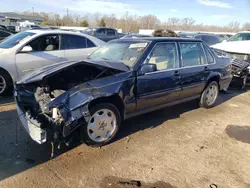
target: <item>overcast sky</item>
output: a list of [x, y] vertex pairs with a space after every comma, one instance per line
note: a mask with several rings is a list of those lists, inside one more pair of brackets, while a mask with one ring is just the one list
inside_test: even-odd
[[176, 17], [180, 18], [187, 17], [192, 17], [199, 23], [220, 25], [224, 25], [231, 21], [238, 21], [241, 23], [250, 22], [250, 0], [1, 0], [0, 12], [13, 12], [31, 11], [33, 6], [35, 11], [42, 12], [40, 11], [60, 13], [61, 15], [66, 14], [67, 7], [69, 9], [69, 13], [85, 14], [89, 12], [91, 13], [98, 12], [106, 14], [114, 14], [119, 17], [126, 12], [130, 14], [143, 15], [150, 14], [154, 14], [162, 21], [166, 20], [170, 17]]

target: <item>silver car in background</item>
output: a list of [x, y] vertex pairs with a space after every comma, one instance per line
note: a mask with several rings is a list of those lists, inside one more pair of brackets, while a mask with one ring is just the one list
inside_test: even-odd
[[13, 83], [17, 80], [23, 77], [27, 73], [35, 70], [47, 65], [64, 61], [71, 60], [83, 59], [90, 54], [100, 46], [104, 44], [104, 42], [94, 37], [84, 34], [69, 31], [55, 30], [29, 30], [11, 36], [6, 39], [0, 43], [0, 95], [5, 95], [11, 92], [13, 87]]

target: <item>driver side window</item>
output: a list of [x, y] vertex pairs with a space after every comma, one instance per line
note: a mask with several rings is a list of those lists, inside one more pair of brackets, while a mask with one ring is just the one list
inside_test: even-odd
[[177, 47], [176, 43], [159, 43], [157, 44], [156, 44], [152, 52], [150, 53], [149, 58], [147, 63], [151, 64], [155, 64], [157, 68], [157, 71], [174, 69], [177, 68], [179, 68], [179, 60], [177, 51]]
[[28, 44], [26, 45], [31, 47], [33, 52], [46, 51], [52, 51], [59, 50], [59, 35], [46, 35], [39, 37]]

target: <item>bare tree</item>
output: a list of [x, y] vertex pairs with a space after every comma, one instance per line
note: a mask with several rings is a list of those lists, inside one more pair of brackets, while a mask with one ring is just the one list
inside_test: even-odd
[[[34, 12], [34, 15], [37, 16], [42, 17], [44, 21], [43, 24], [46, 25], [51, 25], [58, 26], [65, 25], [72, 26], [87, 25], [91, 27], [99, 26], [102, 21], [102, 25], [107, 25], [105, 26], [121, 29], [125, 32], [137, 32], [141, 29], [165, 29], [176, 30], [199, 31], [224, 32], [236, 32], [241, 29], [246, 30], [250, 30], [250, 22], [245, 24], [241, 28], [239, 22], [235, 21], [230, 22], [228, 25], [222, 26], [212, 25], [196, 24], [194, 19], [189, 17], [181, 19], [173, 17], [172, 18], [168, 18], [165, 22], [161, 23], [159, 19], [155, 15], [151, 15], [151, 14], [139, 17], [135, 15], [132, 15], [127, 12], [119, 18], [112, 14], [91, 13], [87, 13], [81, 16], [77, 14], [69, 14], [60, 16], [60, 15], [52, 12], [48, 13], [44, 12]], [[29, 15], [33, 15], [33, 11], [26, 11], [21, 14]]]
[[154, 15], [149, 14], [151, 15], [146, 15], [141, 17], [142, 25], [143, 23], [143, 28], [148, 29], [154, 29], [156, 25], [160, 24], [160, 20]]
[[193, 18], [189, 17], [185, 18], [184, 17], [181, 21], [181, 28], [185, 30], [190, 30], [188, 29], [192, 28], [195, 22], [195, 20]]
[[239, 31], [240, 29], [240, 23], [236, 21], [233, 21], [229, 23], [226, 27], [230, 30], [236, 32], [234, 31]]
[[249, 32], [250, 28], [250, 23], [248, 22], [249, 23], [245, 23], [242, 28], [244, 30], [248, 30]]

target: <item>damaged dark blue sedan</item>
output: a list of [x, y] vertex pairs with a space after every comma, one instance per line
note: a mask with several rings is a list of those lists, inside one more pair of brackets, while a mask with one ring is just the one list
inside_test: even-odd
[[111, 41], [97, 50], [85, 60], [79, 61], [64, 62], [45, 67], [26, 76], [15, 85], [15, 96], [18, 114], [23, 125], [33, 140], [41, 144], [50, 141], [55, 142], [69, 139], [74, 136], [76, 132], [80, 134], [84, 142], [92, 146], [102, 146], [112, 141], [117, 134], [122, 121], [128, 118], [176, 104], [191, 100], [198, 99], [201, 107], [210, 108], [215, 105], [220, 90], [226, 90], [232, 80], [231, 69], [231, 59], [226, 57], [218, 57], [206, 44], [199, 40], [175, 38], [145, 38], [141, 39], [128, 39]]

